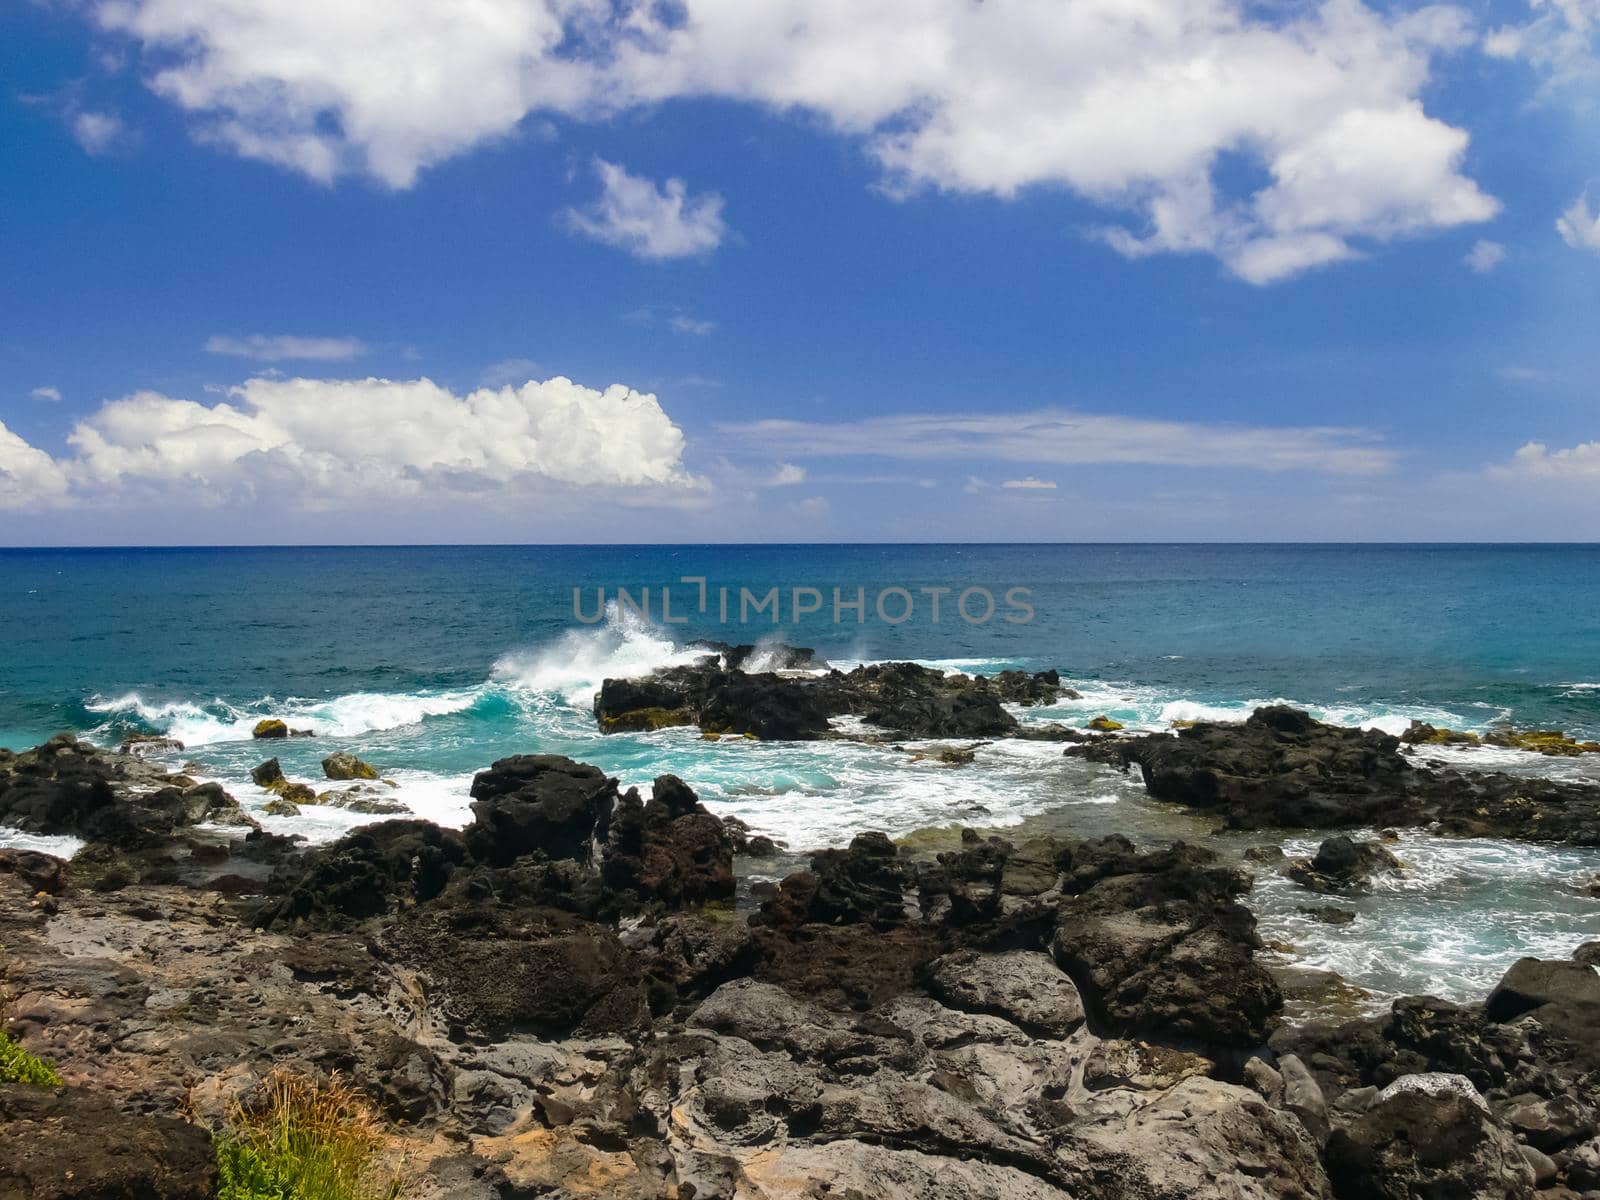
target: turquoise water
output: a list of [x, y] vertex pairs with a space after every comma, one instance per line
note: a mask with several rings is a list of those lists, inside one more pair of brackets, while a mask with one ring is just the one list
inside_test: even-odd
[[[247, 771], [267, 753], [247, 735], [258, 718], [279, 715], [319, 736], [273, 745], [290, 777], [319, 778], [318, 760], [338, 746], [360, 752], [400, 785], [394, 795], [420, 816], [464, 822], [471, 773], [509, 752], [566, 752], [637, 785], [670, 770], [690, 781], [708, 803], [802, 850], [872, 827], [897, 834], [958, 823], [1004, 826], [1045, 819], [1085, 835], [1121, 830], [1143, 840], [1210, 836], [1206, 822], [1150, 804], [1133, 781], [1062, 757], [1050, 743], [992, 742], [963, 770], [914, 761], [904, 750], [845, 742], [793, 745], [701, 741], [692, 730], [601, 737], [588, 707], [599, 680], [694, 657], [684, 644], [697, 635], [752, 642], [771, 637], [813, 646], [835, 664], [907, 657], [957, 670], [1058, 667], [1085, 698], [1023, 716], [1081, 723], [1100, 713], [1152, 730], [1184, 717], [1241, 717], [1259, 702], [1288, 699], [1331, 721], [1400, 729], [1412, 718], [1478, 730], [1499, 719], [1600, 737], [1600, 547], [1107, 546], [838, 546], [117, 550], [0, 551], [0, 745], [30, 745], [64, 728], [113, 744], [132, 731], [168, 733], [186, 744], [171, 760], [259, 805]], [[1333, 967], [1380, 993], [1422, 988], [1469, 995], [1520, 952], [1561, 953], [1600, 931], [1600, 905], [1570, 884], [1600, 867], [1593, 853], [1412, 839], [1413, 870], [1404, 882], [1367, 901], [1355, 926], [1319, 926], [1296, 913], [1308, 897], [1271, 881], [1257, 892], [1265, 926], [1305, 963]], [[719, 623], [718, 587], [752, 591], [782, 590], [782, 622]], [[1486, 751], [1457, 753], [1470, 765], [1583, 777], [1597, 770], [1586, 762]], [[308, 808], [300, 818], [265, 818], [273, 828], [326, 839], [363, 819], [336, 809]], [[598, 625], [574, 619], [573, 588], [587, 616], [619, 588], [651, 590], [650, 621], [617, 607]], [[987, 623], [967, 623], [951, 610], [957, 594], [986, 587], [1000, 606]], [[919, 607], [900, 625], [876, 618], [873, 597], [903, 587]], [[830, 611], [833, 588], [867, 594], [866, 620]], [[791, 621], [792, 589], [816, 587], [822, 610]], [[1032, 621], [1006, 622], [1004, 594], [1026, 588]], [[705, 577], [711, 599], [702, 615], [683, 576]], [[938, 624], [930, 621], [925, 588], [949, 588]], [[660, 588], [674, 584], [672, 610], [684, 623], [661, 623]]]

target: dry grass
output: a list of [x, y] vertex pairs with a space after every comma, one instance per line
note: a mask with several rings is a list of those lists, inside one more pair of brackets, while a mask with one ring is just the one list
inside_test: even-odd
[[337, 1077], [321, 1083], [296, 1073], [279, 1069], [263, 1079], [249, 1098], [236, 1106], [216, 1140], [221, 1177], [218, 1200], [389, 1200], [398, 1194], [397, 1184], [384, 1178], [378, 1160], [384, 1137], [362, 1095]]

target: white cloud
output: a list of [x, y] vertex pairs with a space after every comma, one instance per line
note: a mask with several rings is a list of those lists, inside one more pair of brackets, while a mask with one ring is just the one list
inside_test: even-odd
[[45, 507], [62, 499], [67, 492], [67, 480], [60, 468], [48, 454], [33, 447], [0, 422], [0, 509]]
[[798, 485], [806, 480], [808, 472], [802, 467], [789, 463], [779, 463], [766, 482], [765, 487], [781, 487]]
[[668, 327], [677, 333], [692, 336], [704, 337], [714, 332], [716, 328], [715, 322], [680, 312], [670, 315], [667, 319]]
[[629, 174], [622, 166], [596, 158], [594, 166], [603, 186], [601, 196], [583, 209], [568, 209], [564, 217], [574, 231], [647, 260], [663, 260], [707, 254], [718, 247], [728, 232], [722, 216], [723, 200], [716, 192], [689, 197], [684, 181], [673, 178], [658, 187], [652, 180]]
[[74, 138], [85, 152], [92, 156], [99, 156], [111, 150], [125, 135], [125, 126], [120, 117], [111, 113], [92, 111], [79, 111], [70, 116], [70, 128]]
[[704, 486], [682, 466], [683, 434], [652, 397], [615, 384], [602, 392], [559, 378], [457, 395], [424, 378], [410, 381], [255, 378], [229, 391], [228, 400], [208, 405], [145, 391], [109, 403], [77, 424], [67, 439], [75, 454], [57, 461], [0, 428], [0, 493], [15, 507], [31, 492], [44, 499], [65, 495], [68, 482], [76, 499], [178, 488], [187, 496], [214, 503], [266, 495], [294, 502], [438, 497], [558, 485], [693, 492]]
[[1057, 490], [1057, 485], [1054, 481], [1042, 480], [1032, 476], [1028, 476], [1021, 479], [1008, 480], [1004, 481], [1000, 485], [1002, 489], [1023, 490]]
[[1502, 244], [1488, 240], [1479, 239], [1464, 257], [1463, 261], [1473, 272], [1480, 274], [1489, 274], [1505, 260], [1507, 252]]
[[30, 395], [33, 399], [54, 403], [62, 401], [62, 392], [54, 386], [41, 386], [31, 390]]
[[500, 387], [523, 380], [531, 379], [540, 368], [538, 363], [534, 360], [522, 357], [514, 357], [494, 362], [484, 369], [480, 381], [484, 387]]
[[1591, 207], [1589, 196], [1585, 193], [1576, 199], [1557, 221], [1556, 228], [1568, 246], [1577, 249], [1585, 249], [1600, 252], [1600, 212]]
[[1547, 369], [1520, 364], [1509, 364], [1497, 369], [1496, 375], [1505, 382], [1521, 384], [1549, 383], [1555, 377]]
[[824, 523], [831, 517], [831, 505], [825, 497], [813, 496], [795, 501], [786, 506], [787, 511], [801, 520], [812, 523]]
[[258, 361], [309, 360], [317, 361], [343, 361], [362, 356], [368, 349], [360, 340], [350, 337], [306, 337], [290, 335], [251, 334], [246, 336], [214, 335], [207, 340], [204, 348], [208, 353], [245, 358]]
[[1600, 482], [1600, 442], [1588, 442], [1552, 451], [1543, 443], [1535, 441], [1524, 445], [1515, 453], [1509, 463], [1490, 468], [1490, 476], [1502, 479], [1530, 479], [1560, 482]]
[[[424, 0], [342, 0], [336, 22], [320, 0], [97, 0], [99, 24], [144, 43], [156, 65], [150, 86], [193, 115], [206, 138], [324, 180], [363, 171], [394, 187], [409, 187], [420, 170], [513, 132], [532, 114], [595, 120], [673, 99], [709, 97], [816, 115], [842, 134], [859, 139], [883, 169], [885, 190], [900, 196], [922, 188], [1010, 197], [1027, 187], [1062, 186], [1134, 221], [1109, 240], [1125, 252], [1212, 253], [1242, 278], [1264, 283], [1359, 254], [1372, 243], [1488, 219], [1498, 206], [1461, 172], [1466, 133], [1426, 114], [1420, 100], [1433, 60], [1472, 41], [1464, 12], [1448, 5], [1379, 11], [1353, 0], [1307, 5], [1255, 5], [1242, 0], [875, 0], [870, 5], [831, 0], [681, 0], [478, 0], [467, 6]], [[720, 211], [707, 206], [685, 221], [688, 197], [617, 172], [597, 210], [578, 215], [579, 226], [652, 257], [701, 252], [721, 240]], [[1225, 158], [1258, 167], [1266, 182], [1219, 185]], [[656, 214], [678, 207], [677, 232], [656, 238]], [[1559, 0], [1585, 13], [1596, 0]]]
[[1530, 18], [1524, 23], [1505, 26], [1491, 31], [1483, 38], [1483, 48], [1490, 56], [1524, 61], [1544, 72], [1548, 80], [1547, 92], [1556, 92], [1595, 82], [1600, 76], [1600, 47], [1595, 39], [1600, 32], [1600, 0], [1529, 0]]
[[[833, 423], [768, 420], [720, 426], [722, 433], [766, 452], [787, 457], [871, 456], [900, 459], [991, 460], [1024, 463], [1080, 464], [1111, 463], [1240, 468], [1273, 471], [1300, 469], [1346, 474], [1373, 474], [1392, 467], [1396, 455], [1368, 431], [1335, 427], [1273, 427], [1196, 423], [1050, 410], [991, 414], [907, 414]], [[988, 486], [971, 478], [967, 488]]]
[[688, 336], [704, 337], [714, 333], [718, 325], [714, 321], [699, 317], [680, 308], [663, 308], [646, 306], [628, 312], [623, 319], [639, 325], [653, 326], [659, 323], [672, 332]]

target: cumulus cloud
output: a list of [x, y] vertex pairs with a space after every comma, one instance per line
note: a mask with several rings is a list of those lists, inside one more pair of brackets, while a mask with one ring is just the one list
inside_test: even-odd
[[124, 138], [126, 131], [123, 121], [113, 113], [93, 111], [78, 111], [70, 117], [70, 128], [74, 138], [85, 152], [92, 156], [99, 156], [111, 150]]
[[1502, 479], [1529, 479], [1560, 482], [1600, 482], [1600, 442], [1588, 442], [1551, 451], [1545, 443], [1534, 441], [1523, 445], [1513, 456], [1509, 463], [1491, 468], [1491, 476]]
[[67, 440], [75, 453], [58, 461], [9, 434], [0, 438], [0, 467], [6, 501], [15, 506], [26, 491], [45, 501], [72, 493], [75, 498], [178, 488], [197, 499], [219, 502], [266, 493], [306, 501], [361, 500], [483, 493], [548, 484], [693, 491], [704, 486], [682, 466], [684, 437], [653, 397], [616, 384], [600, 392], [559, 377], [457, 395], [425, 378], [411, 381], [255, 378], [232, 390], [227, 400], [210, 405], [143, 391], [108, 403], [76, 425]]
[[1299, 469], [1358, 475], [1378, 473], [1392, 468], [1396, 455], [1368, 431], [1337, 427], [1274, 427], [1193, 423], [1052, 410], [989, 414], [908, 414], [832, 423], [768, 420], [719, 426], [727, 436], [771, 454], [792, 457], [870, 456], [901, 459], [993, 460], [1006, 462], [1072, 464], [1112, 463], [1204, 467], [1229, 467], [1273, 471]]
[[[533, 113], [593, 121], [673, 99], [707, 97], [811, 114], [863, 144], [882, 169], [884, 191], [901, 196], [924, 188], [1007, 197], [1039, 185], [1065, 188], [1132, 219], [1102, 235], [1123, 253], [1212, 253], [1238, 276], [1262, 284], [1357, 255], [1379, 242], [1488, 219], [1499, 206], [1462, 173], [1467, 134], [1426, 113], [1420, 100], [1434, 59], [1471, 43], [1473, 35], [1459, 8], [1373, 9], [1356, 0], [1284, 6], [1233, 0], [1013, 0], [876, 0], [871, 4], [730, 0], [481, 0], [458, 6], [426, 0], [344, 0], [336, 23], [317, 0], [95, 0], [98, 23], [152, 50], [150, 86], [193, 115], [206, 138], [326, 181], [354, 171], [406, 188], [422, 169], [512, 132]], [[606, 193], [575, 225], [652, 258], [703, 252], [721, 240], [720, 207], [602, 165]], [[1224, 160], [1241, 160], [1259, 171], [1218, 171]]]
[[1587, 192], [1575, 200], [1557, 221], [1556, 228], [1567, 245], [1576, 249], [1584, 249], [1600, 252], [1600, 212], [1593, 208]]
[[33, 447], [0, 422], [0, 508], [20, 508], [43, 507], [63, 498], [67, 490], [66, 476], [50, 455]]
[[30, 396], [34, 399], [54, 403], [58, 402], [63, 398], [60, 390], [53, 386], [42, 386], [31, 389]]
[[1479, 239], [1464, 257], [1463, 261], [1474, 272], [1480, 274], [1489, 274], [1505, 260], [1507, 251], [1502, 244], [1488, 240]]
[[317, 361], [340, 361], [362, 356], [368, 349], [359, 339], [351, 337], [308, 337], [289, 335], [265, 335], [257, 333], [244, 336], [214, 335], [207, 340], [204, 349], [212, 354], [245, 358], [258, 361], [310, 360]]
[[717, 248], [727, 234], [721, 195], [711, 193], [690, 197], [684, 181], [674, 178], [659, 186], [649, 179], [632, 175], [619, 165], [596, 159], [594, 166], [602, 186], [601, 196], [584, 208], [566, 210], [567, 225], [580, 234], [648, 260], [665, 260], [706, 254]]

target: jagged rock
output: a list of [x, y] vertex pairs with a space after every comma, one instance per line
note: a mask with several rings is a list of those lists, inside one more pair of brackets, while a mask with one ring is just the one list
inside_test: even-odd
[[[1235, 899], [1250, 887], [1244, 875], [1228, 869], [1179, 866], [1162, 871], [1138, 871], [1136, 859], [1128, 873], [1107, 875], [1063, 903], [1051, 945], [1052, 954], [1084, 993], [1092, 1024], [1111, 1034], [1135, 1033], [1156, 1038], [1184, 1037], [1215, 1045], [1254, 1046], [1265, 1040], [1269, 1023], [1283, 1005], [1278, 986], [1252, 956], [1259, 945], [1253, 915]], [[1114, 869], [1102, 861], [1093, 870]]]
[[283, 895], [264, 908], [257, 919], [265, 927], [338, 928], [434, 898], [442, 892], [452, 872], [467, 859], [463, 836], [423, 821], [395, 819], [359, 829], [326, 847], [311, 852], [300, 862], [281, 868], [273, 880]]
[[846, 850], [824, 850], [813, 856], [809, 872], [798, 872], [784, 880], [776, 897], [762, 905], [759, 918], [764, 924], [790, 929], [806, 923], [831, 924], [865, 923], [885, 929], [904, 922], [907, 917], [906, 894], [915, 884], [915, 871], [900, 859], [894, 844], [883, 833], [869, 832], [856, 835]]
[[1521, 1200], [1532, 1195], [1535, 1176], [1510, 1133], [1490, 1116], [1481, 1100], [1464, 1078], [1456, 1088], [1411, 1086], [1385, 1092], [1365, 1114], [1331, 1134], [1325, 1154], [1330, 1179], [1340, 1200], [1410, 1200], [1415, 1197], [1448, 1197], [1464, 1200]]
[[596, 826], [618, 800], [617, 783], [597, 768], [556, 755], [521, 755], [497, 761], [489, 770], [476, 774], [471, 789], [475, 819], [465, 834], [475, 860], [501, 867], [532, 853], [584, 861], [591, 860]]
[[252, 737], [258, 739], [278, 739], [287, 738], [290, 732], [286, 723], [280, 719], [263, 719], [252, 728]]
[[647, 996], [639, 966], [611, 929], [560, 911], [470, 902], [430, 904], [405, 911], [384, 934], [385, 942], [402, 961], [428, 978], [447, 1018], [471, 1034], [499, 1039], [518, 1032], [544, 1037], [569, 1035], [592, 1036], [633, 1030], [648, 1020]]
[[379, 778], [378, 772], [371, 766], [353, 754], [345, 751], [338, 751], [324, 758], [321, 763], [326, 778], [337, 781], [352, 780], [375, 780]]
[[259, 764], [250, 771], [251, 780], [258, 786], [270, 790], [276, 785], [285, 783], [286, 779], [278, 759], [274, 757]]
[[13, 757], [9, 770], [0, 775], [0, 822], [35, 834], [69, 834], [124, 851], [150, 850], [170, 843], [182, 829], [205, 821], [250, 824], [231, 797], [216, 784], [199, 785], [135, 757], [104, 751], [63, 734], [38, 747]]
[[65, 888], [67, 863], [60, 858], [34, 851], [7, 848], [0, 850], [0, 872], [13, 875], [24, 882], [32, 893], [58, 894]]
[[1080, 693], [1062, 685], [1058, 670], [1049, 670], [1031, 673], [1020, 670], [1005, 670], [989, 677], [987, 681], [1002, 701], [1027, 706], [1050, 705], [1061, 699], [1081, 699]]
[[185, 748], [185, 744], [176, 739], [159, 734], [129, 733], [123, 740], [118, 749], [120, 754], [133, 755], [160, 754], [182, 752]]
[[928, 966], [928, 983], [934, 994], [955, 1008], [1001, 1016], [1026, 1029], [1047, 1037], [1064, 1038], [1084, 1021], [1083, 1005], [1075, 986], [1047, 954], [1020, 950], [987, 955], [967, 950], [940, 957]]
[[1357, 842], [1347, 836], [1341, 835], [1322, 842], [1316, 854], [1309, 859], [1292, 859], [1284, 868], [1284, 875], [1311, 890], [1322, 893], [1333, 893], [1368, 890], [1375, 875], [1400, 871], [1400, 861], [1386, 848], [1377, 841]]
[[652, 799], [644, 804], [631, 788], [600, 821], [597, 832], [604, 841], [602, 876], [616, 891], [635, 891], [644, 900], [659, 902], [671, 908], [734, 897], [733, 843], [723, 823], [700, 804], [695, 792], [674, 775], [663, 775], [654, 781]]
[[1478, 745], [1481, 740], [1477, 734], [1441, 728], [1419, 720], [1413, 719], [1407, 729], [1398, 736], [1402, 743], [1413, 745]]
[[1103, 754], [1124, 766], [1138, 764], [1149, 794], [1159, 799], [1218, 812], [1230, 828], [1342, 828], [1371, 825], [1437, 825], [1446, 833], [1469, 836], [1496, 836], [1600, 846], [1600, 787], [1522, 776], [1419, 768], [1400, 753], [1400, 740], [1381, 731], [1331, 727], [1287, 706], [1260, 707], [1245, 723], [1202, 723], [1177, 733], [1122, 739]]
[[[806, 740], [828, 735], [830, 718], [850, 714], [904, 737], [974, 738], [1013, 733], [1020, 728], [1002, 702], [1016, 696], [1040, 697], [1059, 692], [1059, 679], [1050, 683], [1051, 672], [1028, 678], [1026, 684], [1011, 676], [998, 683], [979, 677], [952, 675], [910, 663], [871, 664], [853, 670], [801, 677], [729, 668], [727, 655], [720, 654], [700, 665], [665, 668], [641, 679], [605, 679], [593, 705], [601, 729], [608, 731], [693, 722], [709, 733], [749, 734], [765, 740]], [[742, 665], [756, 665], [760, 656], [737, 659]]]
[[0, 1086], [0, 1118], [5, 1134], [0, 1139], [0, 1195], [27, 1200], [211, 1200], [217, 1194], [218, 1170], [210, 1134], [200, 1127], [173, 1118], [125, 1114], [104, 1098], [82, 1088], [51, 1089], [12, 1084]]

